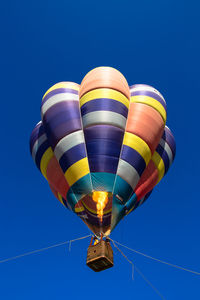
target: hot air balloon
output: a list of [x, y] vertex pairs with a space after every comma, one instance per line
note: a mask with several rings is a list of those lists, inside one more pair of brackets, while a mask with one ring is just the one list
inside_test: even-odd
[[83, 78], [81, 85], [71, 82], [60, 82], [51, 87], [43, 96], [41, 107], [41, 115], [42, 119], [33, 130], [30, 139], [30, 149], [34, 162], [49, 184], [51, 190], [57, 199], [67, 208], [77, 214], [93, 233], [100, 242], [89, 246], [87, 263], [94, 271], [100, 271], [113, 265], [113, 258], [112, 249], [107, 238], [112, 231], [124, 216], [128, 215], [148, 198], [154, 188], [166, 173], [174, 160], [176, 149], [175, 140], [171, 131], [166, 125], [166, 103], [163, 97], [157, 90], [150, 86], [142, 84], [137, 84], [130, 87], [125, 78], [118, 70], [108, 67], [100, 67], [92, 70]]

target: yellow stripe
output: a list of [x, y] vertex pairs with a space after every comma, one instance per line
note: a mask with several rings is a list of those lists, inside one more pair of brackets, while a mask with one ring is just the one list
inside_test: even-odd
[[149, 147], [145, 141], [144, 141], [139, 137], [131, 133], [127, 132], [125, 132], [123, 143], [123, 144], [132, 148], [138, 152], [143, 158], [145, 161], [146, 165], [148, 164], [151, 158], [151, 151]]
[[166, 122], [166, 111], [162, 104], [160, 102], [153, 98], [148, 96], [142, 95], [138, 95], [136, 96], [132, 96], [130, 101], [132, 102], [130, 103], [141, 103], [146, 104], [152, 107], [157, 110], [160, 114], [164, 121], [165, 124]]
[[76, 83], [70, 82], [60, 82], [54, 85], [50, 88], [47, 91], [44, 95], [42, 99], [44, 99], [45, 96], [50, 92], [56, 89], [62, 88], [66, 88], [73, 89], [77, 91], [79, 91], [79, 89], [78, 85], [74, 84]]
[[115, 100], [122, 103], [123, 104], [128, 108], [129, 108], [129, 100], [121, 93], [115, 90], [106, 88], [99, 88], [101, 89], [96, 89], [89, 92], [84, 95], [80, 100], [80, 107], [89, 101], [96, 99], [102, 98], [106, 98]]
[[155, 151], [152, 157], [152, 160], [156, 166], [158, 171], [158, 180], [156, 184], [158, 184], [161, 179], [163, 178], [165, 171], [165, 166], [163, 161], [160, 155]]
[[58, 200], [64, 205], [61, 194], [59, 192], [57, 193], [58, 195]]
[[82, 177], [86, 175], [90, 172], [89, 169], [88, 161], [87, 157], [85, 158], [84, 158], [75, 163], [71, 166], [68, 169], [65, 173], [65, 178], [66, 178], [69, 185], [70, 186], [71, 186]]
[[40, 163], [40, 168], [41, 172], [46, 179], [47, 179], [46, 173], [48, 164], [51, 159], [54, 155], [52, 150], [50, 146], [45, 152], [42, 157]]
[[76, 208], [75, 209], [76, 214], [77, 213], [85, 211], [84, 207], [82, 205], [80, 208], [80, 206]]

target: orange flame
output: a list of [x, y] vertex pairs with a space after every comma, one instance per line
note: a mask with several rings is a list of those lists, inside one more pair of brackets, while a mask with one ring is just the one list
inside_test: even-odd
[[92, 196], [93, 200], [96, 204], [97, 212], [99, 219], [100, 217], [100, 219], [102, 223], [103, 215], [103, 211], [106, 206], [106, 205], [108, 202], [108, 192], [100, 191], [94, 191]]

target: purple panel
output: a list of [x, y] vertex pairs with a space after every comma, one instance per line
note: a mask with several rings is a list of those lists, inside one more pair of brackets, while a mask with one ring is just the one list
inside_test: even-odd
[[62, 138], [72, 132], [82, 129], [81, 121], [80, 116], [79, 104], [75, 101], [67, 101], [56, 104], [47, 111], [43, 117], [43, 122], [45, 130], [51, 146], [54, 149], [56, 145], [60, 140]]

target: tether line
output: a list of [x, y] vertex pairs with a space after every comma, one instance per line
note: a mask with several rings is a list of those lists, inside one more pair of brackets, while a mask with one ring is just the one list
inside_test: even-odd
[[[170, 263], [167, 262], [156, 258], [141, 252], [142, 251], [138, 251], [120, 243], [116, 241], [113, 241], [117, 244], [135, 253], [143, 256], [150, 259], [172, 267], [188, 272], [192, 273], [196, 275], [200, 275], [200, 272], [194, 271], [190, 269], [177, 265]], [[109, 239], [112, 241], [114, 240]]]
[[37, 253], [50, 249], [64, 245], [68, 244], [69, 243], [71, 247], [71, 243], [73, 242], [87, 238], [91, 236], [91, 234], [89, 235], [75, 239], [63, 242], [56, 244], [50, 246], [35, 250], [31, 251], [15, 256], [1, 260], [0, 259], [0, 263], [2, 263], [10, 261], [26, 256]]

